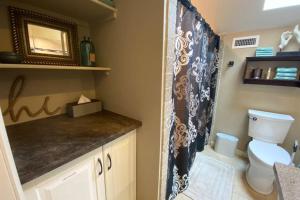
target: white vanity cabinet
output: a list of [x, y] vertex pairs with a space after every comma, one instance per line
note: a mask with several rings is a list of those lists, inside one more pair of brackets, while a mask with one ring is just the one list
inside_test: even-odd
[[15, 192], [12, 184], [13, 184], [9, 175], [8, 169], [7, 169], [5, 160], [1, 150], [0, 148], [0, 178], [1, 176], [0, 185], [0, 199], [11, 200], [16, 200]]
[[103, 146], [105, 165], [105, 178], [106, 194], [107, 200], [136, 200], [136, 136], [135, 132], [132, 132], [123, 137]]
[[2, 112], [0, 107], [0, 200], [23, 200], [25, 199], [20, 181], [18, 176], [17, 171], [8, 139], [7, 134], [2, 115], [1, 114]]
[[133, 131], [123, 136], [84, 156], [77, 161], [73, 161], [67, 164], [67, 168], [59, 169], [54, 170], [51, 174], [56, 174], [49, 177], [49, 175], [42, 181], [38, 180], [38, 182], [25, 187], [24, 188], [26, 200], [136, 200], [136, 132]]
[[100, 200], [105, 200], [106, 198], [105, 181], [105, 177], [104, 172], [105, 174], [104, 164], [102, 148], [96, 153], [98, 154], [94, 157], [95, 169], [95, 176], [97, 192], [97, 199]]
[[69, 199], [76, 200], [81, 200], [86, 199], [93, 200], [97, 200], [97, 193], [95, 185], [94, 172], [94, 160], [90, 160], [73, 169], [69, 170], [62, 175], [57, 177], [53, 180], [47, 181], [43, 184], [37, 187], [36, 191], [38, 195], [40, 200], [65, 200]]

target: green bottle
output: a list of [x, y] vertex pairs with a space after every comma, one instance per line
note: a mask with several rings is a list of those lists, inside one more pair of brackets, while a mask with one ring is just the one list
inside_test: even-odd
[[89, 38], [84, 37], [83, 42], [82, 40], [80, 44], [81, 58], [81, 66], [85, 66], [94, 67], [96, 66], [96, 64], [95, 48], [90, 38], [88, 37]]
[[85, 35], [83, 41], [82, 40], [80, 44], [81, 58], [81, 66], [90, 66], [89, 61], [89, 57], [90, 47], [89, 43], [86, 38]]

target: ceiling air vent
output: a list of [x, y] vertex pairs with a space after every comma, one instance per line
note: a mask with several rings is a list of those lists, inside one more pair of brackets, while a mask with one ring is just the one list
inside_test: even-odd
[[235, 38], [233, 40], [232, 47], [233, 49], [240, 48], [245, 48], [258, 47], [259, 41], [259, 35], [255, 35], [257, 36], [251, 36]]

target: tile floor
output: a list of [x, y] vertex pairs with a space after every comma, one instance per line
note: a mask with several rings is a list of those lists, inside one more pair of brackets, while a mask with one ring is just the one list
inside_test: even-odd
[[[234, 181], [232, 200], [276, 200], [277, 198], [277, 194], [275, 190], [274, 189], [273, 193], [267, 196], [266, 195], [262, 195], [256, 192], [247, 184], [245, 176], [245, 172], [247, 168], [248, 164], [248, 160], [244, 158], [240, 157], [230, 158], [217, 153], [210, 147], [206, 147], [204, 151], [203, 152], [205, 155], [210, 156], [218, 160], [222, 161], [231, 165], [235, 168], [235, 183]], [[192, 200], [186, 196], [182, 194], [181, 194], [175, 199], [178, 200]]]

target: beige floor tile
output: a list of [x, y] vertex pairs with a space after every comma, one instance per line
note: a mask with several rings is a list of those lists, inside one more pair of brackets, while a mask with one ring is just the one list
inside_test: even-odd
[[237, 193], [233, 193], [232, 200], [249, 200], [243, 196], [241, 196], [241, 195]]
[[179, 194], [176, 198], [176, 200], [192, 200], [192, 199], [183, 194]]
[[[205, 155], [210, 156], [216, 159], [229, 164], [233, 166], [235, 169], [235, 176], [233, 189], [232, 200], [276, 200], [277, 198], [277, 194], [275, 189], [272, 193], [273, 194], [267, 195], [263, 195], [256, 192], [249, 186], [246, 180], [245, 173], [248, 166], [248, 160], [244, 158], [240, 157], [238, 157], [230, 158], [217, 153], [210, 147], [206, 147], [204, 151], [203, 152]], [[191, 200], [190, 198], [182, 194], [181, 194], [175, 199], [178, 200]]]

